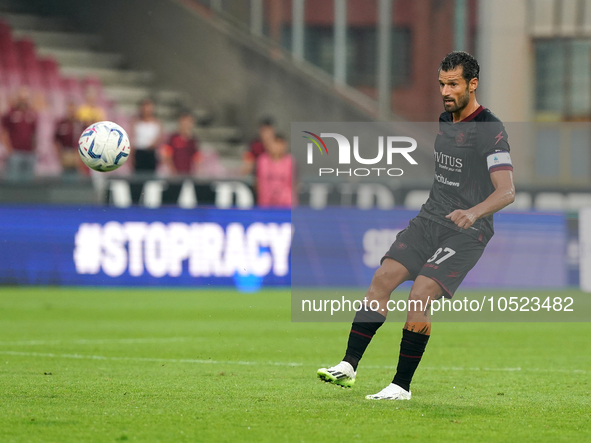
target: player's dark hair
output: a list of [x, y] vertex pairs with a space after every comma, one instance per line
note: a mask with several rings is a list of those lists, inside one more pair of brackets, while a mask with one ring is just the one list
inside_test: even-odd
[[274, 126], [274, 120], [272, 117], [266, 116], [259, 119], [259, 127], [264, 126]]
[[460, 66], [463, 68], [462, 77], [468, 82], [474, 78], [479, 79], [479, 74], [480, 68], [476, 59], [468, 53], [463, 51], [453, 51], [445, 56], [440, 65], [439, 71], [451, 71]]

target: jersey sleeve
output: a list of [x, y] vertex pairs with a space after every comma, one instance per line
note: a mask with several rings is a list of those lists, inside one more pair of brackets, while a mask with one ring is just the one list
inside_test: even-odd
[[484, 129], [481, 133], [480, 148], [482, 154], [487, 164], [487, 168], [490, 173], [502, 170], [513, 170], [512, 160], [510, 154], [510, 147], [508, 141], [508, 135], [502, 122], [498, 121], [488, 122], [482, 122]]

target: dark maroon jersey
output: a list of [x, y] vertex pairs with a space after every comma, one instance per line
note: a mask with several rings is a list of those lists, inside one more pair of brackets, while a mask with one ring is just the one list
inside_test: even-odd
[[177, 133], [171, 136], [167, 144], [171, 156], [177, 173], [186, 174], [191, 173], [192, 166], [199, 152], [199, 141], [194, 137], [187, 138]]
[[34, 142], [37, 123], [37, 113], [31, 108], [23, 110], [13, 106], [2, 118], [2, 125], [7, 132], [13, 149], [17, 151], [25, 151], [30, 152], [35, 150]]
[[427, 202], [422, 206], [419, 216], [427, 218], [455, 230], [469, 234], [486, 244], [494, 234], [492, 215], [478, 220], [468, 229], [460, 228], [445, 216], [458, 209], [465, 210], [471, 208], [485, 200], [495, 191], [489, 174], [498, 170], [512, 169], [509, 151], [508, 137], [503, 124], [491, 111], [481, 106], [467, 118], [454, 124], [451, 113], [443, 112], [439, 119], [439, 131], [435, 143], [435, 178]]

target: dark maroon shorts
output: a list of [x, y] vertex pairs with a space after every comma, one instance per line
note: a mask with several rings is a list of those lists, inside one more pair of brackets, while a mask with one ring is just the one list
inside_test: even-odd
[[411, 275], [411, 280], [415, 280], [417, 276], [422, 275], [430, 278], [438, 283], [443, 288], [445, 297], [451, 298], [468, 273], [479, 260], [486, 245], [470, 235], [452, 229], [434, 221], [421, 217], [416, 217], [410, 221], [409, 226], [398, 234], [395, 241], [382, 259], [390, 258], [397, 261], [407, 268]]

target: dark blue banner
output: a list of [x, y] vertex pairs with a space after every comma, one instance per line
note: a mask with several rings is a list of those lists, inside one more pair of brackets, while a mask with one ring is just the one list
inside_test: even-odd
[[[158, 209], [97, 207], [15, 207], [0, 207], [0, 284], [143, 286], [236, 286], [244, 290], [255, 290], [261, 286], [307, 286], [367, 287], [381, 259], [398, 233], [417, 212], [408, 210], [298, 209], [292, 212], [284, 210], [239, 210], [162, 208]], [[500, 213], [495, 216], [495, 234], [477, 265], [469, 274], [462, 287], [499, 288], [558, 288], [567, 286], [567, 236], [566, 217], [562, 214]]]
[[289, 257], [291, 238], [290, 210], [237, 210], [160, 208], [156, 210], [137, 208], [120, 209], [97, 207], [72, 208], [56, 207], [1, 207], [0, 212], [0, 243], [2, 247], [0, 258], [0, 284], [83, 285], [238, 286], [245, 289], [255, 289], [263, 285], [275, 286], [290, 284]]
[[[320, 211], [308, 209], [296, 209], [292, 214], [294, 237], [292, 248], [292, 286], [304, 287], [327, 286], [354, 287], [367, 287], [382, 258], [397, 235], [419, 211], [408, 210], [355, 210], [334, 208]], [[488, 245], [481, 259], [464, 280], [462, 288], [558, 288], [567, 286], [566, 246], [567, 242], [566, 216], [561, 214], [523, 213], [508, 213], [502, 212], [494, 215], [495, 235]]]

